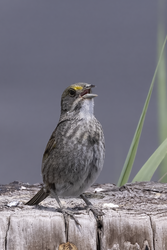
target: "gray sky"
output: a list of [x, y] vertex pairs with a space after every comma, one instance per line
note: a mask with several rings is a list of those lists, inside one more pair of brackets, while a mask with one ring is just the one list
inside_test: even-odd
[[[48, 140], [58, 121], [60, 113], [60, 100], [63, 90], [73, 83], [82, 81], [97, 85], [93, 91], [99, 95], [95, 100], [95, 114], [103, 127], [106, 140], [106, 158], [104, 168], [97, 182], [109, 182], [116, 183], [120, 174], [143, 107], [156, 65], [156, 52], [158, 1], [154, 0], [148, 1], [136, 1], [130, 0], [122, 1], [112, 0], [58, 1], [31, 0], [27, 1], [17, 0], [0, 0], [0, 7], [0, 118], [0, 183], [6, 183], [16, 180], [32, 183], [41, 182], [41, 162], [43, 153]], [[132, 175], [136, 173], [158, 146], [157, 125], [156, 89], [155, 87], [149, 108]]]

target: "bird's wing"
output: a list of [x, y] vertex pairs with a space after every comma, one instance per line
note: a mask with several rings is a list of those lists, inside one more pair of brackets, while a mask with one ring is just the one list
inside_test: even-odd
[[[36, 205], [38, 204], [46, 198], [50, 194], [49, 190], [44, 190], [44, 188], [41, 188], [35, 196], [24, 205]], [[45, 150], [43, 155], [43, 159], [42, 162], [43, 162], [47, 159], [51, 152], [55, 147], [56, 146], [55, 137], [55, 131], [54, 131], [51, 136], [48, 142]]]
[[47, 159], [51, 152], [56, 146], [55, 135], [55, 133], [56, 129], [52, 134], [48, 142], [43, 155], [43, 158], [42, 162], [43, 162]]
[[47, 159], [51, 152], [56, 146], [56, 137], [55, 139], [56, 135], [56, 130], [58, 129], [59, 125], [69, 120], [68, 118], [67, 120], [66, 116], [64, 119], [60, 119], [58, 124], [56, 128], [53, 132], [48, 142], [44, 152], [43, 157], [42, 163], [45, 163], [43, 162]]

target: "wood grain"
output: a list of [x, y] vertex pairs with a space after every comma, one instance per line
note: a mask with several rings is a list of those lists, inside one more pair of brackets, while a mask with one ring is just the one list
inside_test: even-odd
[[76, 212], [76, 216], [81, 226], [78, 226], [73, 219], [69, 218], [68, 233], [68, 243], [66, 242], [64, 221], [63, 216], [58, 210], [58, 206], [55, 200], [50, 197], [46, 198], [39, 206], [28, 206], [24, 205], [40, 188], [41, 184], [31, 185], [19, 182], [14, 182], [7, 185], [0, 185], [0, 249], [5, 250], [43, 250], [74, 249], [83, 250], [167, 250], [167, 184], [163, 184], [152, 182], [148, 182], [129, 184], [119, 188], [112, 184], [94, 185], [85, 193], [88, 199], [93, 203], [96, 208], [103, 211], [103, 216], [101, 216], [101, 224], [97, 223], [92, 213], [87, 211], [86, 206], [81, 199], [61, 199], [64, 206]]

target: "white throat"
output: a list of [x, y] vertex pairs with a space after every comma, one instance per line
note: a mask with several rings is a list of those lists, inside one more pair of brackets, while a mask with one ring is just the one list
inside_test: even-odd
[[88, 120], [93, 118], [94, 114], [94, 100], [93, 98], [91, 99], [85, 99], [83, 102], [82, 106], [80, 110], [80, 117], [84, 119], [88, 119]]

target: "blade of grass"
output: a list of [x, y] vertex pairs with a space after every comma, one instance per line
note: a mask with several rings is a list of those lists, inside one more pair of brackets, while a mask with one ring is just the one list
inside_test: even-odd
[[154, 73], [153, 77], [148, 94], [144, 105], [143, 110], [138, 123], [137, 128], [134, 135], [129, 151], [124, 164], [120, 177], [118, 181], [117, 185], [120, 186], [124, 185], [128, 181], [131, 171], [135, 158], [137, 151], [140, 138], [144, 122], [150, 99], [151, 97], [152, 91], [154, 84], [155, 79], [159, 66], [161, 59], [165, 46], [167, 39], [167, 35], [163, 44], [158, 62]]
[[[162, 56], [162, 57], [159, 69], [157, 73], [157, 79], [158, 83], [157, 87], [158, 103], [157, 101], [158, 107], [158, 126], [159, 142], [162, 143], [167, 136], [167, 100], [166, 79], [166, 69], [165, 52]], [[165, 2], [164, 0], [160, 0], [159, 3], [159, 11], [158, 20], [159, 18], [158, 24], [157, 51], [159, 57], [161, 46], [162, 46], [165, 35]], [[167, 157], [165, 157], [160, 167], [159, 175], [164, 177], [162, 181], [162, 182], [167, 182], [167, 176], [164, 176], [165, 172], [166, 174], [167, 168]]]
[[132, 183], [136, 181], [150, 181], [154, 173], [158, 167], [162, 160], [163, 160], [167, 153], [167, 139], [165, 139], [165, 140], [151, 156], [143, 166], [137, 174], [132, 181]]
[[159, 182], [161, 182], [163, 178], [167, 175], [167, 171], [158, 181]]

